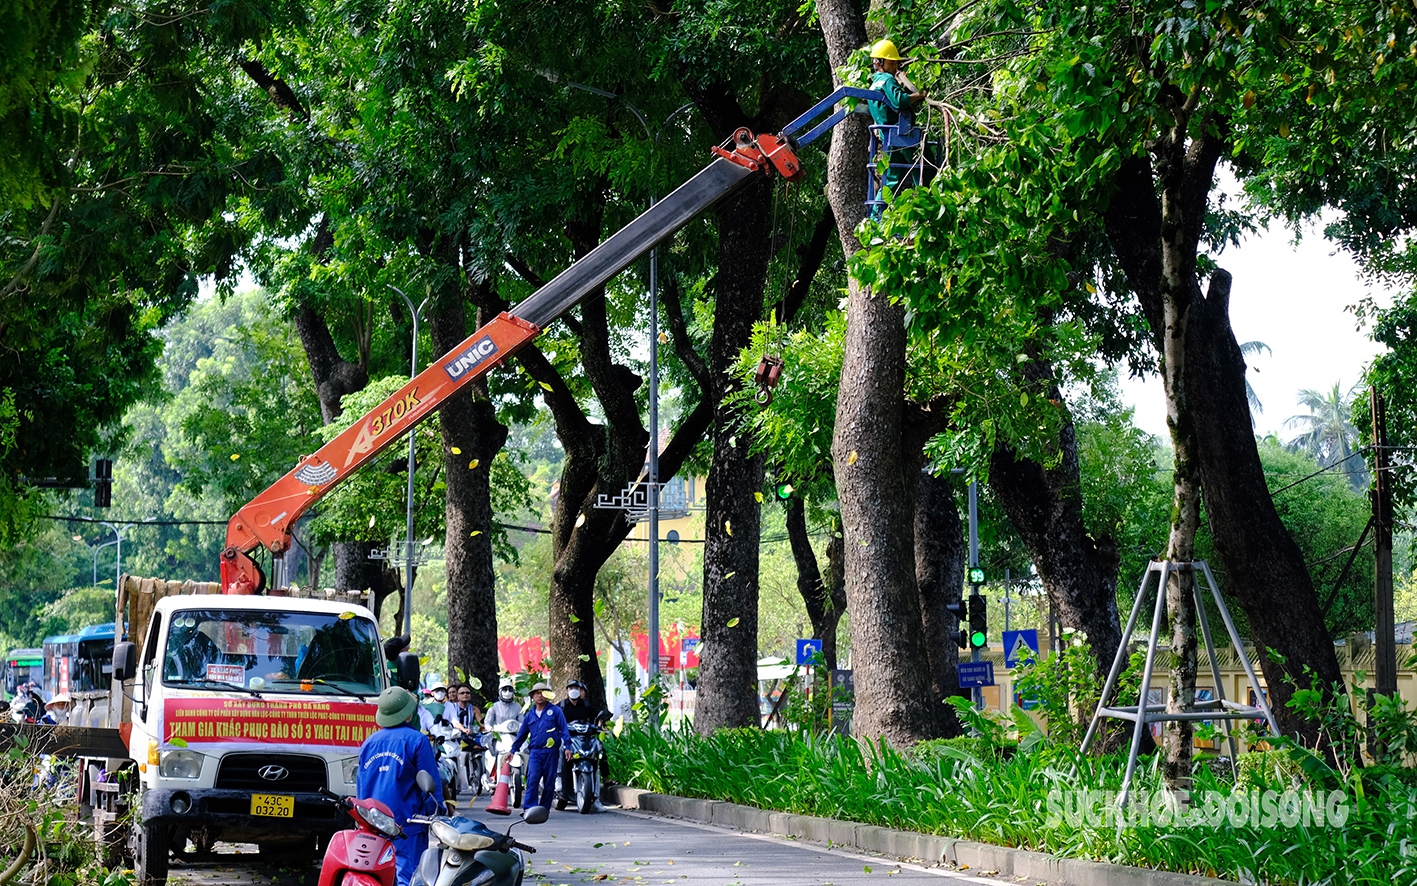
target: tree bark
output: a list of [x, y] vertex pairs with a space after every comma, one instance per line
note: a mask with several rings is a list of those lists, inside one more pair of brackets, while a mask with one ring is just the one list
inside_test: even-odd
[[[902, 746], [939, 734], [933, 706], [921, 703], [931, 690], [930, 679], [920, 662], [927, 661], [915, 573], [913, 536], [915, 477], [905, 474], [918, 465], [919, 452], [907, 453], [904, 393], [906, 337], [903, 308], [851, 279], [848, 285], [847, 329], [832, 448], [844, 536], [846, 587], [851, 626], [856, 704], [852, 730], [862, 738], [884, 737]], [[834, 131], [828, 157], [828, 198], [835, 215], [844, 253], [849, 259], [860, 247], [854, 232], [865, 215], [864, 168], [867, 134], [860, 117], [849, 115]], [[823, 0], [817, 7], [836, 86], [840, 85], [836, 70], [867, 40], [862, 9], [852, 0]]]
[[964, 730], [946, 699], [953, 696], [969, 698], [970, 692], [959, 687], [957, 672], [959, 649], [951, 635], [957, 622], [946, 609], [947, 604], [961, 602], [965, 572], [966, 548], [962, 525], [949, 477], [936, 475], [928, 471], [920, 471], [914, 514], [915, 570], [920, 597], [921, 631], [925, 637], [931, 689], [930, 699], [943, 737], [961, 736]]
[[[1075, 426], [1069, 416], [1064, 418], [1057, 442], [1059, 461], [1051, 468], [1023, 457], [1007, 446], [999, 445], [991, 455], [989, 481], [991, 490], [1022, 539], [1062, 624], [1086, 634], [1093, 653], [1100, 680], [1104, 679], [1122, 639], [1115, 594], [1119, 559], [1115, 541], [1108, 537], [1092, 539], [1083, 525], [1080, 469]], [[1049, 379], [1052, 371], [1045, 361], [1034, 359], [1026, 371], [1047, 388], [1039, 393], [1061, 401], [1061, 392]]]
[[713, 454], [705, 484], [706, 500], [701, 659], [694, 726], [702, 735], [723, 728], [759, 725], [757, 658], [759, 554], [761, 507], [753, 494], [763, 489], [764, 457], [750, 454], [747, 438], [740, 440], [742, 416], [724, 401], [739, 387], [729, 372], [751, 339], [752, 325], [761, 315], [763, 286], [768, 265], [772, 184], [765, 181], [749, 187], [718, 211], [719, 244], [715, 291], [714, 327], [708, 356], [711, 384], [706, 396], [714, 411], [712, 430]]
[[[1245, 362], [1229, 321], [1230, 274], [1220, 270], [1213, 275], [1206, 298], [1193, 306], [1187, 370], [1205, 505], [1217, 551], [1228, 578], [1230, 593], [1238, 597], [1253, 632], [1272, 710], [1284, 732], [1317, 741], [1316, 725], [1287, 708], [1295, 688], [1308, 688], [1310, 678], [1302, 671], [1306, 664], [1325, 689], [1343, 683], [1332, 641], [1325, 629], [1319, 599], [1300, 550], [1281, 521], [1272, 501], [1251, 429], [1245, 422], [1250, 413], [1245, 392]], [[1269, 654], [1270, 649], [1284, 657], [1282, 663]]]
[[[1117, 189], [1105, 216], [1109, 239], [1153, 332], [1167, 390], [1168, 420], [1176, 450], [1176, 495], [1167, 557], [1188, 560], [1193, 556], [1193, 526], [1198, 524], [1199, 489], [1203, 486], [1217, 553], [1230, 579], [1230, 589], [1249, 617], [1272, 708], [1284, 731], [1314, 738], [1314, 727], [1286, 709], [1297, 683], [1305, 684], [1301, 669], [1307, 665], [1326, 686], [1340, 679], [1336, 655], [1324, 627], [1313, 585], [1299, 550], [1280, 521], [1264, 480], [1244, 393], [1244, 363], [1228, 321], [1229, 275], [1222, 271], [1211, 275], [1209, 294], [1202, 296], [1197, 278], [1196, 255], [1215, 165], [1228, 146], [1227, 122], [1215, 114], [1201, 126], [1202, 135], [1187, 141], [1185, 119], [1152, 146], [1152, 158], [1138, 156], [1125, 161], [1117, 176]], [[1168, 697], [1168, 708], [1182, 708], [1193, 696], [1195, 639], [1193, 606], [1172, 610], [1173, 638], [1184, 669]], [[1168, 753], [1167, 775], [1189, 774], [1185, 730], [1176, 730], [1174, 753]], [[1182, 572], [1168, 590], [1168, 609], [1187, 601], [1193, 576]], [[1270, 658], [1268, 649], [1283, 655], [1284, 664]]]
[[[482, 684], [473, 691], [483, 706], [494, 698], [500, 670], [492, 540], [493, 522], [490, 474], [492, 461], [505, 443], [508, 431], [497, 419], [484, 376], [449, 398], [440, 408], [445, 482], [445, 555], [448, 614], [448, 663]], [[435, 354], [450, 353], [469, 333], [462, 293], [448, 293], [430, 319], [430, 336]], [[485, 317], [475, 315], [479, 325]]]

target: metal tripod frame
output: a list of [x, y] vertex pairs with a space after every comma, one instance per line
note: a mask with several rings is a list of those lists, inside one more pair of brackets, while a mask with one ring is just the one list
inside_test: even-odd
[[[1131, 721], [1135, 724], [1128, 761], [1118, 801], [1120, 807], [1126, 805], [1140, 750], [1142, 733], [1152, 722], [1223, 720], [1233, 766], [1238, 753], [1238, 743], [1229, 721], [1264, 718], [1274, 736], [1279, 734], [1278, 727], [1210, 569], [1205, 561], [1177, 562], [1168, 561], [1151, 561], [1142, 578], [1137, 596], [1092, 720], [1081, 747], [1081, 752], [1086, 753], [1097, 731], [1099, 721], [1105, 717]], [[1193, 584], [1194, 601], [1215, 687], [1216, 699], [1194, 703], [1191, 710], [1169, 713], [1164, 705], [1150, 705], [1145, 702], [1154, 669], [1165, 604], [1164, 588], [1172, 573], [1190, 571], [1204, 578], [1256, 698], [1257, 706], [1243, 705], [1225, 700], [1222, 678], [1199, 580]], [[1108, 701], [1129, 658], [1128, 647], [1138, 618], [1147, 599], [1149, 580], [1153, 573], [1157, 575], [1155, 604], [1138, 701], [1136, 706], [1109, 706]]]

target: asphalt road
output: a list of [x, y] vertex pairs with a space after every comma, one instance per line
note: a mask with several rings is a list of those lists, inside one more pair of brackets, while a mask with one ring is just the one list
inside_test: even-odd
[[[999, 880], [832, 849], [817, 845], [611, 808], [603, 812], [583, 816], [572, 811], [554, 812], [543, 826], [521, 824], [514, 829], [519, 841], [536, 847], [525, 881], [528, 886], [565, 886], [600, 883], [627, 886], [698, 884], [717, 886], [844, 886], [869, 883], [1007, 886], [1020, 886], [1016, 881]], [[309, 865], [263, 864], [250, 847], [221, 846], [222, 855], [212, 862], [174, 868], [169, 882], [176, 886], [315, 886], [319, 859]], [[500, 831], [510, 819], [481, 814], [486, 797], [475, 800], [471, 814]]]

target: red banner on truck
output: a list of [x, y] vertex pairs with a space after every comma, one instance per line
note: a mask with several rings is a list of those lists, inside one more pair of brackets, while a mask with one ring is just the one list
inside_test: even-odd
[[376, 705], [356, 702], [263, 700], [252, 698], [181, 697], [165, 699], [163, 743], [169, 744], [178, 739], [188, 745], [211, 743], [301, 744], [358, 748], [369, 734], [377, 729], [374, 719]]

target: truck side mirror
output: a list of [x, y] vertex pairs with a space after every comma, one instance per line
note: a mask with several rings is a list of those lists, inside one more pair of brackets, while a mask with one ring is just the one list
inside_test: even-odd
[[112, 677], [120, 683], [135, 679], [137, 668], [137, 650], [135, 642], [124, 641], [115, 644], [112, 656]]
[[397, 680], [400, 686], [412, 692], [416, 692], [421, 677], [419, 659], [415, 653], [405, 651], [398, 654], [397, 663]]

